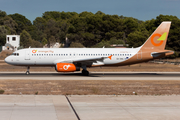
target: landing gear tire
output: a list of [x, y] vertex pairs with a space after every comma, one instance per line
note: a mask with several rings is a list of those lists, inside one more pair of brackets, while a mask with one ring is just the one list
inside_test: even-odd
[[29, 71], [30, 67], [28, 66], [27, 68], [26, 75], [29, 75], [31, 73]]
[[31, 73], [28, 71], [27, 70], [26, 75], [29, 75]]
[[82, 70], [82, 74], [85, 76], [89, 76], [89, 72], [86, 70]]

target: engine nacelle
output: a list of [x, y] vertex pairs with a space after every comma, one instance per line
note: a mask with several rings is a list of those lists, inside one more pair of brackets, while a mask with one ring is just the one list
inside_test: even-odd
[[59, 72], [70, 72], [79, 71], [80, 69], [80, 68], [75, 66], [74, 64], [68, 63], [57, 63], [56, 66], [56, 71]]

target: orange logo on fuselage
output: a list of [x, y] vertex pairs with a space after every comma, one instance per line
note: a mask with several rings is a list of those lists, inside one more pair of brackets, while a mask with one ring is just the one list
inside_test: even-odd
[[36, 53], [38, 51], [36, 50], [32, 50], [32, 53]]
[[107, 57], [111, 60], [113, 55]]

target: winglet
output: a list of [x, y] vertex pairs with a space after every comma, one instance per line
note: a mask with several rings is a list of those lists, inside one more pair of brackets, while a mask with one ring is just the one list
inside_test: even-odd
[[111, 60], [113, 55], [107, 57]]

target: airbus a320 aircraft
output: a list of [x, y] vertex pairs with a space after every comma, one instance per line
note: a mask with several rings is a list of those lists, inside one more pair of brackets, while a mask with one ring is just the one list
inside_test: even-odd
[[82, 72], [83, 75], [89, 75], [89, 73], [86, 68], [88, 67], [103, 66], [121, 66], [134, 64], [144, 62], [151, 60], [161, 58], [170, 55], [174, 54], [174, 51], [169, 50], [165, 50], [165, 47], [170, 27], [171, 23], [172, 22], [162, 22], [161, 24], [147, 40], [143, 45], [137, 48], [31, 48], [23, 49], [15, 51], [12, 55], [8, 56], [5, 60], [5, 62], [12, 65], [23, 66], [27, 66], [27, 70], [26, 74], [29, 74], [29, 68], [32, 66], [54, 66], [56, 71], [59, 72], [69, 72], [80, 71], [81, 67], [83, 69]]

